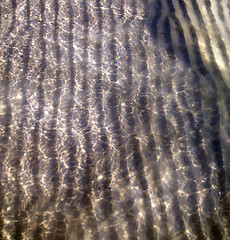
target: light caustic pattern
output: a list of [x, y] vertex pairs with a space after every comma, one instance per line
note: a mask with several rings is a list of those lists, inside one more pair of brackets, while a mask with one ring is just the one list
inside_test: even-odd
[[153, 0], [78, 0], [19, 0], [0, 2], [0, 130], [1, 134], [0, 145], [0, 239], [65, 239], [69, 240], [82, 239], [133, 239], [197, 239], [230, 239], [230, 204], [229, 200], [230, 174], [230, 134], [229, 49], [229, 1]]

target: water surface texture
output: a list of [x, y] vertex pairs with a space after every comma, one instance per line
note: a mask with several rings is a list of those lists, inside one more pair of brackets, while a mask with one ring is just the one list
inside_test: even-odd
[[57, 0], [0, 0], [0, 215], [0, 239], [27, 240], [156, 240], [207, 240], [230, 240], [230, 30], [229, 0]]

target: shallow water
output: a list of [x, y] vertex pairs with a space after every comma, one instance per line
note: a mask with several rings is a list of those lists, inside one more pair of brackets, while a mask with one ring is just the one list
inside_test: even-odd
[[229, 199], [230, 185], [230, 120], [230, 99], [228, 71], [229, 42], [228, 1], [201, 1], [200, 6], [194, 1], [109, 1], [91, 0], [17, 1], [2, 1], [0, 7], [0, 98], [1, 161], [0, 166], [0, 239], [123, 239], [229, 239], [230, 211]]

